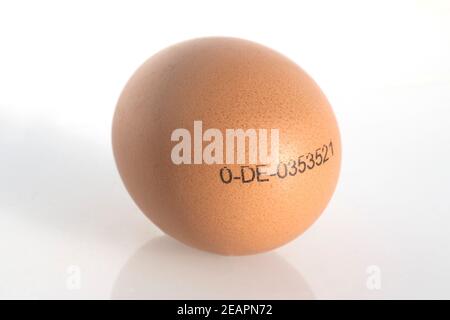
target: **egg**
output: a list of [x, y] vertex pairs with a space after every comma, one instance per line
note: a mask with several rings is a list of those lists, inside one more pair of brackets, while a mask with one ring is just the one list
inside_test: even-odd
[[289, 242], [304, 232], [323, 212], [334, 192], [339, 175], [341, 159], [341, 141], [336, 119], [328, 100], [313, 79], [295, 63], [278, 52], [253, 42], [236, 38], [213, 37], [190, 40], [173, 45], [153, 55], [133, 74], [120, 96], [113, 119], [112, 138], [113, 152], [120, 175], [128, 192], [145, 215], [165, 233], [192, 247], [224, 255], [249, 255], [271, 250]]

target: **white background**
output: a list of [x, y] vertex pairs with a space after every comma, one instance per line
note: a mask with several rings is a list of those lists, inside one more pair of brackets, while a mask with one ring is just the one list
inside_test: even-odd
[[[202, 1], [0, 1], [0, 298], [375, 298], [450, 298], [450, 5], [447, 1]], [[110, 143], [111, 119], [117, 99], [128, 78], [146, 58], [168, 45], [191, 38], [211, 35], [234, 36], [256, 41], [273, 48], [293, 59], [317, 81], [330, 100], [340, 124], [344, 151], [341, 179], [332, 201], [319, 220], [301, 237], [275, 251], [251, 257], [221, 257], [188, 248], [167, 238], [141, 214], [126, 192], [115, 169]], [[379, 277], [381, 288], [371, 291], [373, 276]]]

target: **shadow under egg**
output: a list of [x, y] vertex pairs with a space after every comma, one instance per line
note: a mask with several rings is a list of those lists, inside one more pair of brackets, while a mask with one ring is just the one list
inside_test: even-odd
[[250, 256], [233, 257], [216, 255], [188, 247], [175, 241], [167, 236], [163, 236], [153, 239], [148, 242], [129, 258], [116, 279], [111, 295], [111, 299], [314, 299], [314, 295], [311, 289], [300, 273], [279, 255], [273, 252]]

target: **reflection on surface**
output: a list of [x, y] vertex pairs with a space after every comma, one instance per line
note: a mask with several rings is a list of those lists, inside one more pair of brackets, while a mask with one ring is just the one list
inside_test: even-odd
[[313, 293], [299, 272], [276, 253], [269, 253], [251, 256], [237, 257], [228, 257], [211, 254], [187, 247], [166, 236], [162, 236], [151, 240], [136, 252], [126, 263], [115, 282], [112, 294], [112, 299], [314, 299]]

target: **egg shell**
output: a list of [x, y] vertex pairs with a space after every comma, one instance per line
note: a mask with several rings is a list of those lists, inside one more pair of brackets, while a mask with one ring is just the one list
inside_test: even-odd
[[[195, 39], [170, 46], [151, 57], [137, 70], [128, 82], [119, 99], [114, 117], [112, 134], [113, 150], [119, 172], [128, 191], [141, 210], [165, 233], [193, 247], [225, 255], [241, 255], [258, 253], [276, 248], [299, 236], [318, 218], [327, 205], [335, 189], [339, 174], [341, 158], [341, 142], [336, 118], [325, 96], [310, 76], [292, 61], [279, 53], [259, 44], [242, 39], [216, 37]], [[193, 122], [202, 120], [204, 129], [215, 128], [222, 130], [241, 128], [245, 130], [251, 128], [279, 129], [279, 147], [280, 161], [287, 164], [300, 159], [310, 164], [304, 157], [310, 153], [314, 156], [317, 150], [323, 156], [327, 145], [328, 160], [320, 165], [316, 156], [314, 168], [284, 178], [270, 177], [269, 181], [245, 183], [235, 180], [228, 184], [221, 182], [219, 171], [225, 166], [234, 172], [239, 172], [241, 166], [237, 164], [190, 164], [174, 165], [170, 153], [176, 143], [170, 140], [174, 129], [185, 128], [193, 132]]]

